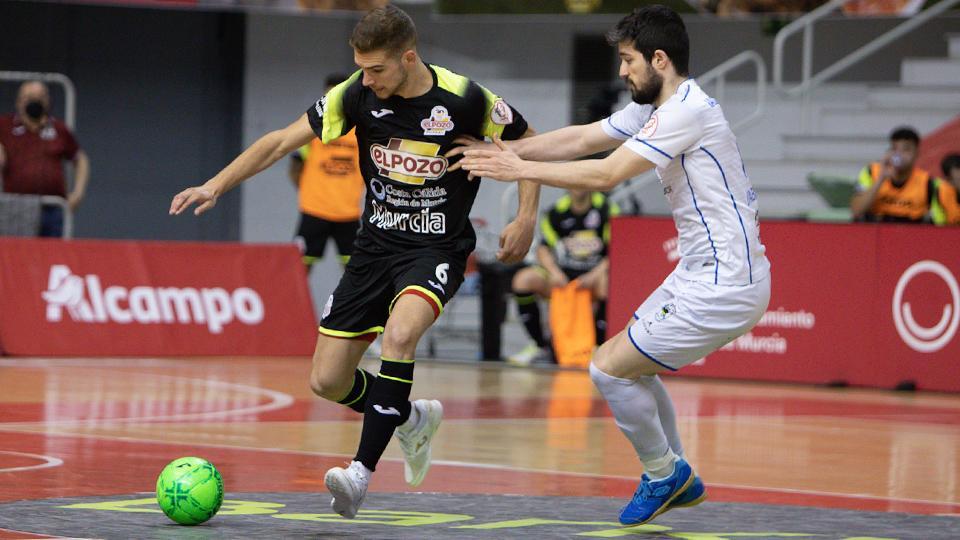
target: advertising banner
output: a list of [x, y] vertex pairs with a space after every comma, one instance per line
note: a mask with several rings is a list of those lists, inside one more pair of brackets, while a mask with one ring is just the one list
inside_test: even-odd
[[[682, 369], [685, 374], [738, 379], [816, 383], [845, 382], [849, 384], [890, 388], [903, 381], [915, 381], [920, 389], [960, 391], [960, 340], [957, 336], [960, 308], [957, 278], [960, 274], [960, 252], [951, 246], [960, 245], [960, 230], [904, 225], [818, 224], [794, 222], [764, 222], [761, 237], [772, 264], [772, 294], [767, 313], [755, 328], [699, 362]], [[663, 281], [679, 261], [676, 229], [671, 219], [626, 217], [613, 220], [609, 312], [611, 328], [622, 329], [641, 302]]]
[[316, 323], [298, 250], [290, 245], [265, 245], [118, 241], [68, 241], [37, 239], [0, 238], [0, 347], [6, 355], [57, 356], [311, 355], [316, 340]]

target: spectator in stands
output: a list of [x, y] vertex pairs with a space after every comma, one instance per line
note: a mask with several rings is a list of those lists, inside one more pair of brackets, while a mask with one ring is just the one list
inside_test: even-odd
[[960, 192], [960, 154], [953, 153], [945, 156], [941, 163], [941, 167], [944, 175], [944, 179], [952, 185], [954, 189]]
[[890, 146], [882, 162], [869, 163], [860, 173], [854, 195], [851, 200], [851, 211], [855, 221], [867, 221], [929, 223], [937, 221], [941, 224], [960, 222], [954, 204], [943, 204], [940, 187], [941, 182], [925, 170], [915, 167], [920, 139], [916, 131], [908, 127], [899, 127], [890, 134]]
[[[960, 215], [960, 154], [953, 153], [945, 156], [941, 162], [941, 167], [944, 177], [939, 186], [940, 194], [940, 199], [943, 203], [943, 210], [946, 215], [944, 220], [947, 224], [956, 225], [960, 225], [960, 219], [951, 221], [950, 216], [955, 216]], [[936, 210], [933, 217], [936, 224], [939, 221]]]
[[[84, 197], [89, 177], [89, 161], [86, 155], [79, 147], [74, 136], [64, 123], [50, 115], [50, 102], [48, 87], [41, 81], [28, 81], [20, 86], [16, 100], [14, 113], [0, 116], [0, 170], [2, 174], [4, 192], [18, 194], [51, 195], [65, 198], [70, 211], [76, 210]], [[61, 206], [45, 205], [42, 209], [39, 235], [45, 237], [60, 237], [63, 233], [63, 210]], [[63, 161], [72, 161], [75, 165], [75, 180], [73, 188], [68, 195], [63, 165]]]
[[[362, 210], [364, 185], [359, 166], [356, 134], [352, 131], [346, 135], [325, 145], [317, 137], [292, 155], [288, 174], [299, 192], [300, 219], [296, 238], [303, 252], [303, 261], [309, 271], [313, 264], [322, 257], [328, 240], [332, 238], [336, 244], [341, 264], [346, 264], [350, 257]], [[326, 81], [326, 93], [346, 79], [345, 75], [329, 75]]]
[[543, 214], [540, 224], [541, 243], [536, 250], [538, 263], [519, 270], [513, 277], [512, 286], [521, 319], [532, 342], [522, 350], [507, 359], [512, 363], [520, 365], [552, 361], [549, 342], [543, 333], [538, 298], [549, 298], [553, 288], [565, 286], [571, 281], [577, 280], [580, 287], [591, 290], [595, 303], [596, 339], [598, 345], [604, 342], [606, 325], [606, 302], [608, 286], [608, 264], [607, 253], [610, 237], [610, 218], [619, 214], [619, 208], [602, 193], [570, 190]]

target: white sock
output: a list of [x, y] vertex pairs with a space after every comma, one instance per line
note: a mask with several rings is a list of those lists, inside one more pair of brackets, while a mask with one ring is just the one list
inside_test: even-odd
[[652, 460], [643, 461], [645, 471], [652, 482], [662, 480], [672, 475], [675, 469], [675, 463], [677, 459], [677, 455], [671, 451], [667, 451], [669, 452], [660, 458]]
[[407, 430], [411, 430], [415, 428], [419, 423], [420, 419], [420, 413], [414, 402], [411, 402], [411, 408], [409, 416], [407, 420], [397, 428], [400, 429]]
[[671, 449], [680, 458], [684, 458], [684, 451], [677, 426], [676, 415], [672, 401], [660, 377], [656, 375], [639, 377], [638, 381], [649, 389], [656, 399], [659, 419]]
[[676, 456], [671, 449], [659, 417], [657, 401], [653, 393], [647, 386], [636, 381], [614, 377], [603, 372], [592, 363], [589, 367], [591, 378], [608, 403], [618, 426], [632, 444], [648, 472], [659, 473], [672, 468], [672, 463]]
[[372, 471], [366, 468], [361, 462], [357, 461], [352, 461], [349, 466], [349, 468], [354, 470], [359, 473], [363, 476], [365, 480], [369, 482], [369, 480], [372, 475]]

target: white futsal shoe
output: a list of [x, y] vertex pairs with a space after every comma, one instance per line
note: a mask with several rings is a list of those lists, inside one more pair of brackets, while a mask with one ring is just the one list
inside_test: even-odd
[[354, 519], [366, 496], [370, 473], [359, 461], [353, 461], [347, 468], [335, 467], [328, 470], [324, 479], [326, 487], [333, 496], [331, 507], [333, 511], [347, 519]]
[[398, 439], [405, 458], [405, 464], [404, 468], [405, 480], [410, 486], [417, 486], [422, 483], [430, 467], [431, 461], [431, 441], [437, 430], [443, 416], [443, 406], [438, 400], [426, 400], [420, 399], [412, 403], [418, 414], [417, 423], [410, 427], [399, 426], [395, 432]]

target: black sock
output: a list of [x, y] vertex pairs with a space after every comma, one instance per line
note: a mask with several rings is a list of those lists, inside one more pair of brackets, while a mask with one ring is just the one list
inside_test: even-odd
[[536, 294], [525, 292], [514, 292], [520, 317], [529, 335], [541, 349], [547, 345], [541, 325], [541, 314]]
[[606, 300], [601, 300], [596, 302], [595, 311], [594, 311], [596, 338], [596, 344], [600, 345], [604, 343], [606, 336], [607, 323], [606, 320]]
[[409, 418], [411, 407], [409, 400], [413, 380], [414, 360], [393, 360], [381, 358], [382, 362], [379, 375], [375, 378], [367, 396], [361, 438], [355, 461], [359, 461], [368, 469], [373, 471], [386, 448], [395, 429]]
[[358, 368], [355, 373], [353, 385], [349, 393], [342, 399], [338, 403], [342, 404], [361, 414], [364, 413], [365, 408], [366, 398], [376, 378], [370, 373], [364, 370]]

